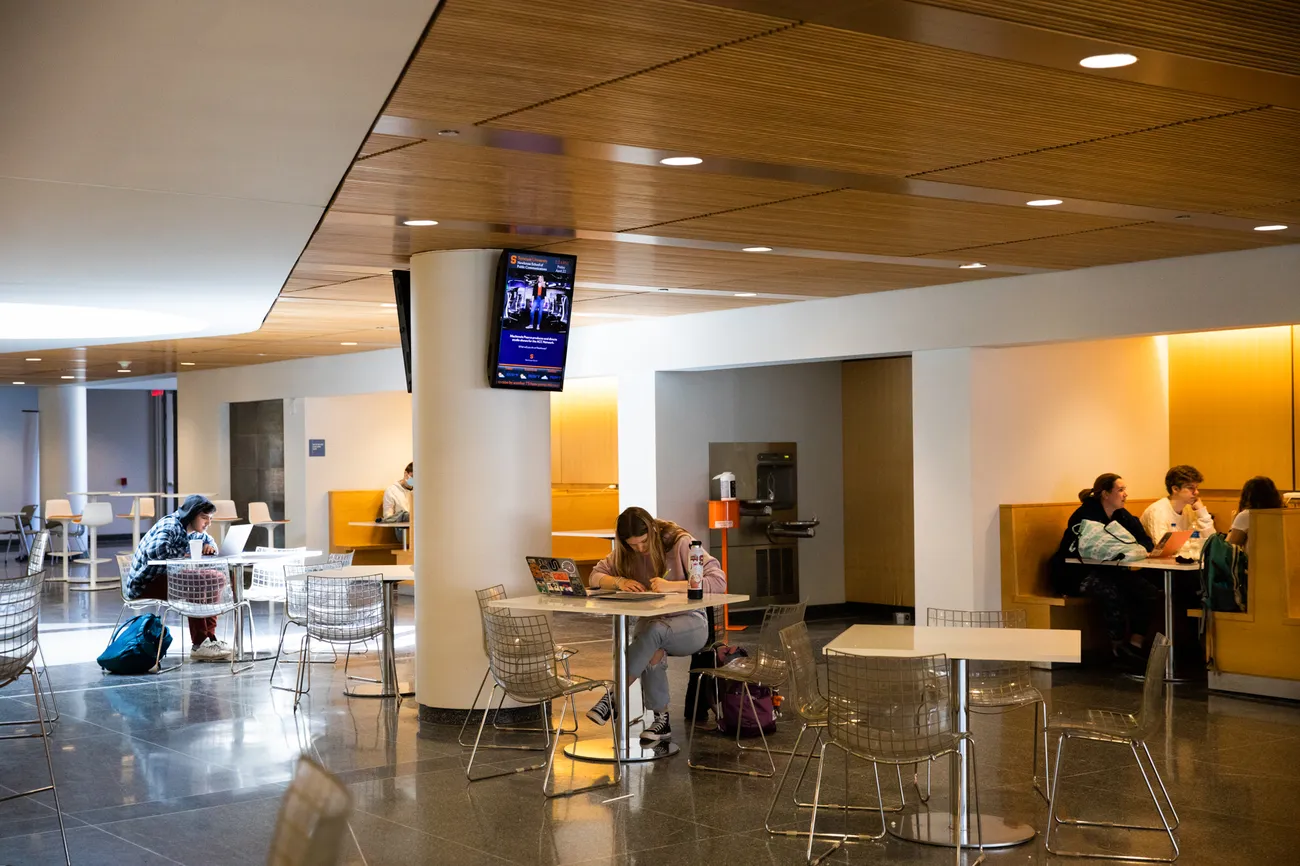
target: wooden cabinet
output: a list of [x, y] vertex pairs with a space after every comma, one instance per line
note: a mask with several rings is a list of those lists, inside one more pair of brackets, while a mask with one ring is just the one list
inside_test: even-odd
[[617, 379], [603, 378], [569, 380], [565, 385], [565, 390], [551, 396], [551, 440], [552, 484], [572, 485], [576, 484], [607, 485], [618, 483]]

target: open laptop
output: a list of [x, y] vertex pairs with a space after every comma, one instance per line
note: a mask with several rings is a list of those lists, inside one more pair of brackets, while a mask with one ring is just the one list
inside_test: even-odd
[[527, 556], [526, 560], [538, 591], [543, 594], [574, 596], [579, 597], [609, 597], [619, 595], [613, 591], [598, 589], [588, 589], [581, 580], [576, 562], [572, 558]]
[[252, 524], [244, 523], [229, 526], [219, 548], [219, 556], [234, 556], [243, 552], [253, 527]]
[[1175, 556], [1190, 538], [1194, 532], [1189, 531], [1176, 531], [1166, 532], [1159, 540], [1149, 555], [1149, 558], [1163, 558]]

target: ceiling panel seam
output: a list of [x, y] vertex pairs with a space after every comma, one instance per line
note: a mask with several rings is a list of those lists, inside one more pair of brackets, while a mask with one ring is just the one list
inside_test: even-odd
[[931, 257], [975, 250], [995, 249], [999, 247], [1016, 244], [1076, 236], [1085, 234], [1123, 229], [1149, 225], [1158, 225], [1157, 221], [1140, 221], [1111, 226], [1105, 226], [1068, 232], [1019, 239], [1008, 241], [914, 254], [918, 257]]
[[478, 121], [473, 125], [480, 126], [495, 122], [514, 115], [532, 110], [653, 72], [728, 48], [793, 30], [803, 25], [803, 21], [795, 21], [786, 25], [724, 42], [628, 73], [532, 104], [515, 109]]
[[353, 163], [356, 163], [376, 157], [392, 153], [406, 148], [425, 143], [428, 139], [420, 139], [411, 141], [369, 154], [358, 156]]
[[1068, 143], [1047, 146], [1017, 153], [988, 158], [941, 168], [930, 169], [906, 175], [907, 179], [916, 179], [928, 175], [1029, 156], [1090, 144], [1114, 140], [1150, 132], [1268, 110], [1275, 107], [1270, 105], [1260, 105], [1202, 117], [1179, 120], [1146, 128], [1116, 133]]
[[634, 233], [654, 228], [716, 216], [736, 213], [763, 207], [818, 197], [834, 193], [849, 191], [851, 187], [838, 187], [784, 198], [726, 209], [625, 229], [620, 229], [615, 233]]

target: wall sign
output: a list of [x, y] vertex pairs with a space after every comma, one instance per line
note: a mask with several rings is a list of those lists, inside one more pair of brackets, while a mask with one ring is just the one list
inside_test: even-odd
[[325, 439], [309, 439], [309, 457], [324, 457], [326, 453]]

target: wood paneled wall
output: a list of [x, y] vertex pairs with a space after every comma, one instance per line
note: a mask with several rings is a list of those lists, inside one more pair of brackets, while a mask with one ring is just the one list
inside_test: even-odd
[[1295, 351], [1300, 329], [1286, 326], [1267, 328], [1175, 335], [1168, 337], [1169, 366], [1170, 458], [1173, 464], [1188, 463], [1196, 466], [1205, 477], [1205, 489], [1237, 490], [1252, 475], [1269, 475], [1282, 490], [1295, 489], [1295, 469], [1300, 458], [1300, 443], [1296, 441], [1297, 371]]
[[902, 606], [914, 606], [914, 545], [911, 358], [903, 357], [847, 362], [842, 367], [842, 388], [845, 549], [845, 601]]
[[551, 438], [552, 484], [572, 485], [577, 484], [610, 485], [618, 482], [617, 378], [572, 379], [565, 383], [565, 390], [551, 396]]

